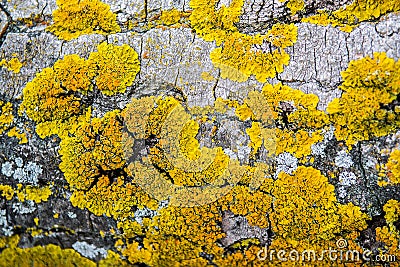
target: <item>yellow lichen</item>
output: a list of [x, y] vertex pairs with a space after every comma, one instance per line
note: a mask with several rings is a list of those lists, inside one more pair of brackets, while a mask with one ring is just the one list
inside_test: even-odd
[[199, 143], [195, 137], [197, 134], [199, 129], [199, 125], [196, 121], [192, 120], [189, 120], [185, 125], [180, 134], [179, 140], [181, 149], [181, 151], [187, 158], [191, 160], [195, 160], [199, 158], [201, 153]]
[[399, 221], [400, 209], [400, 204], [397, 200], [391, 199], [384, 205], [383, 209], [385, 213], [385, 219], [388, 226], [378, 227], [376, 229], [376, 241], [385, 243], [384, 244], [385, 255], [390, 255], [392, 258], [397, 259], [400, 257], [400, 253], [398, 249], [400, 242], [400, 230], [394, 225]]
[[380, 179], [377, 183], [382, 186], [391, 185], [396, 185], [400, 183], [400, 150], [395, 149], [392, 153], [391, 153], [387, 163], [380, 174]]
[[134, 49], [127, 45], [117, 46], [103, 42], [98, 47], [98, 52], [91, 53], [88, 60], [90, 67], [96, 71], [96, 76], [95, 80], [97, 88], [104, 94], [109, 96], [118, 93], [124, 93], [127, 86], [131, 86], [136, 76], [140, 69], [140, 64], [138, 59], [138, 55]]
[[211, 81], [215, 80], [214, 76], [209, 72], [202, 72], [201, 74], [201, 78], [206, 81]]
[[16, 243], [10, 244], [7, 248], [3, 249], [0, 255], [0, 266], [8, 267], [9, 266], [92, 266], [96, 266], [96, 264], [88, 259], [84, 258], [77, 252], [72, 249], [62, 249], [58, 246], [51, 244], [44, 246], [37, 246], [30, 248], [22, 248], [16, 247]]
[[96, 215], [104, 215], [118, 217], [128, 216], [133, 206], [137, 205], [142, 207], [144, 203], [150, 206], [154, 207], [154, 202], [143, 192], [136, 186], [129, 183], [124, 183], [125, 167], [125, 160], [122, 147], [122, 127], [118, 111], [108, 112], [103, 118], [94, 118], [90, 120], [81, 122], [75, 130], [68, 136], [63, 137], [60, 145], [61, 147], [59, 152], [62, 160], [60, 168], [64, 173], [65, 177], [73, 192], [71, 199], [72, 204], [81, 208], [87, 208]]
[[311, 152], [311, 146], [316, 143], [323, 140], [323, 136], [320, 131], [316, 132], [311, 132], [300, 130], [295, 132], [286, 130], [277, 129], [275, 132], [276, 136], [276, 143], [275, 154], [277, 155], [284, 152], [288, 152], [292, 154], [298, 158], [302, 158], [309, 155]]
[[61, 147], [59, 152], [61, 156], [62, 162], [59, 167], [64, 173], [66, 179], [72, 188], [80, 190], [87, 189], [102, 176], [102, 172], [118, 169], [122, 169], [125, 163], [120, 142], [122, 137], [121, 128], [121, 124], [118, 119], [119, 113], [116, 111], [107, 113], [104, 118], [94, 118], [86, 122], [82, 122], [78, 127], [75, 132], [61, 141]]
[[60, 38], [66, 40], [70, 40], [78, 37], [84, 34], [91, 34], [95, 33], [102, 34], [107, 34], [119, 32], [121, 30], [116, 20], [116, 15], [111, 12], [109, 5], [106, 4], [98, 0], [56, 0], [58, 8], [53, 11], [53, 17], [54, 23], [46, 29], [51, 32], [52, 32]]
[[[191, 0], [190, 5], [193, 10], [190, 16], [191, 27], [195, 30], [198, 35], [207, 41], [215, 41], [218, 47], [210, 52], [210, 57], [214, 65], [221, 70], [221, 77], [240, 82], [246, 81], [250, 75], [255, 75], [256, 79], [261, 82], [265, 82], [267, 78], [272, 78], [278, 73], [283, 71], [283, 66], [289, 64], [289, 55], [282, 49], [293, 45], [297, 38], [297, 27], [293, 24], [277, 24], [273, 25], [266, 35], [251, 35], [240, 33], [235, 25], [238, 22], [244, 2], [243, 0], [232, 0], [229, 6], [223, 5], [218, 9], [216, 9], [217, 1], [197, 0]], [[266, 52], [259, 48], [266, 40], [278, 48], [270, 53]]]
[[11, 200], [13, 198], [14, 194], [14, 189], [9, 185], [0, 185], [0, 190], [2, 193], [1, 195], [7, 199], [5, 200]]
[[281, 2], [285, 2], [286, 5], [290, 10], [292, 14], [295, 14], [304, 9], [304, 4], [305, 6], [304, 0], [280, 0]]
[[253, 122], [251, 128], [246, 129], [246, 132], [249, 136], [251, 141], [249, 146], [253, 148], [253, 152], [254, 154], [257, 153], [258, 149], [261, 147], [262, 143], [261, 129], [260, 125], [262, 125], [258, 122]]
[[180, 20], [183, 15], [184, 12], [180, 11], [176, 9], [171, 9], [169, 10], [163, 10], [159, 19], [160, 19], [162, 23], [168, 26], [170, 25], [177, 24]]
[[189, 6], [193, 9], [190, 18], [191, 27], [195, 30], [197, 34], [207, 41], [216, 41], [219, 46], [226, 36], [226, 35], [237, 30], [234, 24], [238, 22], [242, 7], [244, 3], [244, 0], [232, 0], [229, 6], [223, 5], [217, 10], [216, 9], [217, 0], [210, 1], [200, 0], [191, 0]]
[[[341, 122], [335, 116], [343, 110], [334, 103], [329, 107], [330, 116], [317, 108], [319, 97], [280, 84], [265, 84], [261, 92], [252, 90], [240, 105], [238, 101], [218, 98], [212, 106], [188, 108], [185, 102], [171, 96], [147, 97], [132, 100], [123, 111], [113, 110], [98, 118], [94, 118], [85, 98], [97, 90], [107, 96], [123, 92], [132, 84], [140, 68], [137, 53], [127, 45], [119, 46], [103, 43], [86, 60], [76, 55], [66, 56], [52, 67], [44, 69], [24, 90], [23, 110], [37, 123], [37, 132], [44, 136], [57, 133], [61, 140], [59, 152], [61, 156], [60, 167], [72, 193], [70, 200], [73, 206], [88, 210], [98, 216], [104, 215], [115, 219], [119, 230], [110, 229], [110, 233], [116, 238], [115, 247], [130, 263], [154, 266], [211, 266], [262, 266], [256, 256], [261, 247], [261, 240], [254, 238], [241, 240], [225, 249], [220, 241], [225, 237], [222, 225], [224, 211], [245, 217], [249, 225], [272, 230], [270, 249], [322, 249], [334, 246], [338, 237], [349, 239], [349, 248], [359, 248], [355, 241], [365, 228], [368, 217], [354, 204], [340, 204], [336, 199], [334, 187], [321, 172], [311, 167], [300, 166], [292, 175], [280, 172], [275, 179], [276, 166], [257, 161], [257, 153], [265, 148], [270, 156], [288, 152], [306, 162], [311, 151], [311, 145], [323, 140], [323, 135], [332, 118], [335, 126]], [[249, 35], [240, 33], [236, 27], [244, 1], [233, 0], [228, 7], [215, 1], [192, 0], [191, 26], [199, 36], [208, 41], [215, 41], [218, 47], [209, 54], [215, 66], [221, 69], [221, 77], [243, 82], [253, 75], [260, 83], [282, 71], [289, 61], [289, 55], [284, 49], [293, 45], [297, 37], [297, 27], [293, 24], [274, 24], [265, 35]], [[200, 126], [215, 121], [218, 115], [233, 110], [239, 119], [245, 122], [246, 128], [253, 157], [248, 166], [230, 158], [221, 146], [201, 147], [198, 139]], [[357, 81], [353, 74], [345, 73], [343, 88], [357, 88], [370, 82], [375, 86], [379, 82], [397, 92], [399, 85], [392, 61], [385, 61], [384, 70], [390, 69], [390, 75], [374, 71]], [[8, 200], [16, 193], [20, 201], [29, 199], [38, 202], [48, 199], [52, 190], [21, 186], [15, 191], [10, 187], [4, 186], [0, 189]], [[182, 13], [176, 10], [162, 11], [160, 19], [166, 26], [179, 23]], [[398, 218], [397, 203], [391, 202], [384, 207], [388, 223], [393, 224]], [[110, 251], [107, 259], [100, 261], [99, 265], [125, 264], [117, 254]], [[305, 2], [288, 0], [286, 4], [293, 14], [303, 9]], [[89, 22], [88, 28], [78, 30], [76, 34], [55, 32], [64, 38], [73, 38], [87, 31], [96, 31]], [[137, 220], [136, 209], [143, 209], [152, 214]], [[259, 48], [267, 42], [274, 46], [270, 53]], [[215, 79], [204, 72], [201, 77], [210, 81]], [[113, 17], [110, 28], [116, 20], [105, 7], [106, 16]], [[82, 5], [91, 5], [98, 1], [81, 1]], [[67, 10], [72, 6], [56, 2]], [[278, 266], [277, 261], [271, 261], [268, 266]], [[75, 12], [79, 15], [81, 5], [77, 5]], [[79, 21], [79, 16], [66, 21]], [[380, 111], [377, 116], [383, 118]]]
[[270, 156], [279, 154], [285, 152], [291, 153], [297, 157], [306, 160], [306, 158], [311, 152], [311, 146], [316, 143], [323, 140], [323, 129], [330, 124], [328, 116], [325, 112], [317, 109], [319, 100], [317, 96], [312, 94], [306, 94], [302, 91], [293, 89], [280, 83], [275, 85], [267, 84], [263, 87], [262, 92], [254, 91], [249, 92], [248, 97], [244, 100], [244, 104], [237, 106], [235, 113], [240, 120], [252, 120], [252, 127], [245, 130], [249, 136], [251, 141], [249, 145], [253, 148], [253, 153], [256, 153], [263, 143]]
[[[212, 149], [205, 147], [200, 148], [198, 142], [195, 137], [198, 132], [198, 124], [185, 109], [179, 101], [171, 96], [156, 100], [145, 98], [139, 100], [133, 99], [132, 105], [128, 105], [125, 111], [125, 119], [140, 118], [134, 122], [127, 121], [126, 123], [133, 140], [126, 139], [125, 153], [134, 153], [131, 146], [137, 138], [154, 139], [154, 143], [149, 150], [149, 156], [139, 161], [131, 162], [128, 166], [128, 170], [134, 177], [133, 181], [138, 184], [158, 200], [169, 198], [173, 205], [191, 206], [195, 203], [206, 203], [229, 191], [230, 186], [220, 187], [225, 184], [232, 185], [240, 179], [241, 168], [237, 162], [230, 160], [220, 147]], [[138, 125], [145, 125], [145, 120], [147, 123], [145, 131]], [[143, 111], [148, 114], [129, 114]]]
[[10, 137], [15, 137], [19, 140], [19, 144], [24, 144], [28, 142], [28, 140], [25, 132], [23, 132], [19, 129], [16, 127], [14, 127], [10, 129], [7, 135]]
[[384, 205], [383, 209], [385, 213], [385, 220], [390, 224], [392, 224], [399, 220], [400, 210], [400, 204], [397, 200], [391, 199]]
[[42, 187], [38, 187], [29, 185], [23, 188], [22, 188], [16, 192], [19, 200], [23, 202], [23, 201], [30, 200], [35, 202], [36, 203], [40, 203], [48, 200], [48, 199], [52, 193], [50, 186]]
[[400, 63], [386, 56], [386, 53], [381, 53], [375, 53], [373, 58], [367, 57], [357, 60], [351, 61], [348, 68], [342, 72], [343, 83], [340, 87], [343, 91], [342, 96], [333, 100], [328, 106], [326, 111], [330, 113], [331, 119], [334, 123], [336, 139], [345, 141], [348, 146], [354, 145], [357, 141], [368, 140], [374, 137], [384, 136], [398, 129], [399, 125], [399, 117], [398, 106], [396, 100], [400, 92]]
[[141, 246], [135, 241], [128, 243], [122, 253], [131, 263], [141, 262], [151, 266], [167, 266], [173, 263], [179, 266], [206, 266], [207, 261], [199, 257], [199, 253], [204, 252], [211, 252], [215, 242], [224, 236], [218, 224], [221, 222], [221, 217], [216, 206], [210, 205], [188, 208], [167, 207], [161, 210], [159, 215], [155, 217], [152, 221], [143, 222], [145, 231], [143, 242], [143, 246]]
[[9, 70], [9, 71], [13, 71], [15, 73], [19, 73], [21, 68], [22, 68], [23, 64], [19, 61], [19, 59], [15, 57], [8, 61], [8, 62], [4, 59], [0, 61], [0, 66], [3, 66]]
[[[328, 179], [317, 170], [313, 168], [300, 166], [292, 176], [284, 173], [280, 173], [272, 189], [272, 193], [276, 199], [273, 204], [273, 211], [271, 215], [271, 220], [273, 231], [279, 236], [287, 240], [309, 240], [309, 242], [316, 242], [320, 240], [325, 240], [334, 239], [336, 234], [346, 230], [362, 230], [367, 226], [365, 221], [368, 217], [361, 213], [360, 209], [351, 204], [343, 205], [337, 203], [334, 191], [334, 186], [328, 183]], [[346, 210], [351, 212], [352, 216], [349, 218], [343, 216]], [[344, 217], [350, 221], [343, 221]]]
[[326, 26], [326, 25], [330, 24], [335, 27], [338, 26], [342, 31], [350, 32], [363, 21], [369, 21], [379, 19], [380, 17], [392, 12], [400, 11], [400, 3], [395, 0], [382, 1], [378, 0], [355, 0], [350, 4], [342, 7], [338, 10], [331, 12], [324, 10], [320, 10], [319, 13], [310, 17], [303, 18], [302, 22], [307, 22]]
[[37, 73], [35, 78], [27, 84], [23, 91], [23, 101], [19, 111], [24, 111], [29, 117], [38, 124], [36, 131], [42, 138], [53, 134], [64, 135], [69, 131], [73, 131], [74, 126], [90, 117], [91, 108], [81, 103], [90, 90], [98, 90], [106, 95], [111, 95], [124, 92], [127, 86], [132, 84], [140, 68], [137, 54], [129, 45], [117, 46], [111, 44], [101, 43], [98, 47], [98, 52], [91, 53], [88, 60], [81, 58], [77, 55], [67, 55], [62, 59], [57, 61], [52, 68], [45, 68], [39, 73]]
[[[283, 66], [288, 64], [290, 58], [288, 54], [282, 49], [275, 50], [271, 53], [265, 53], [257, 50], [254, 47], [261, 44], [268, 37], [258, 35], [254, 36], [246, 35], [238, 32], [234, 32], [226, 37], [224, 41], [224, 45], [213, 50], [210, 54], [210, 58], [215, 66], [221, 69], [221, 77], [240, 82], [246, 81], [250, 75], [255, 75], [256, 79], [261, 82], [265, 82], [267, 78], [275, 77], [276, 72], [283, 72]], [[281, 38], [275, 38], [277, 39], [270, 38], [274, 43], [278, 44]], [[296, 32], [295, 36], [297, 37], [297, 28], [295, 27], [287, 30]], [[287, 42], [282, 40], [283, 44]], [[294, 34], [290, 32], [289, 34]]]
[[4, 133], [6, 131], [11, 128], [14, 119], [13, 112], [13, 108], [12, 104], [8, 102], [4, 103], [4, 102], [0, 100], [1, 113], [0, 114], [0, 135]]
[[[52, 68], [46, 68], [36, 75], [36, 76], [30, 83], [29, 81], [23, 91], [24, 99], [21, 105], [21, 109], [23, 109], [29, 117], [37, 123], [41, 123], [47, 121], [51, 121], [64, 120], [70, 117], [81, 113], [80, 98], [75, 96], [72, 94], [67, 94], [68, 90], [63, 88], [61, 84], [57, 79], [55, 72]], [[62, 60], [58, 64], [60, 67], [64, 61]], [[69, 68], [69, 65], [64, 65], [63, 68]]]

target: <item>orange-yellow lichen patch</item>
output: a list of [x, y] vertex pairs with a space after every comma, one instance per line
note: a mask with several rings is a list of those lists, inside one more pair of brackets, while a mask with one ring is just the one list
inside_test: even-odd
[[53, 13], [53, 17], [54, 23], [46, 29], [51, 32], [52, 32], [61, 39], [70, 40], [81, 36], [79, 35], [96, 33], [101, 34], [107, 34], [119, 32], [121, 30], [116, 20], [116, 15], [112, 13], [108, 5], [98, 0], [58, 0], [56, 1], [58, 8]]
[[307, 94], [279, 83], [275, 85], [267, 84], [263, 87], [262, 92], [254, 91], [249, 92], [248, 97], [244, 100], [244, 104], [237, 106], [235, 113], [240, 120], [252, 120], [252, 126], [246, 130], [250, 138], [250, 146], [255, 154], [263, 143], [270, 156], [279, 154], [285, 152], [291, 153], [297, 157], [305, 159], [311, 152], [311, 146], [316, 143], [323, 140], [322, 129], [330, 124], [328, 115], [323, 111], [316, 109], [319, 101], [318, 96], [311, 94]]
[[136, 186], [124, 181], [126, 163], [122, 147], [122, 123], [120, 115], [118, 111], [109, 112], [102, 118], [94, 118], [81, 122], [75, 130], [67, 136], [63, 137], [60, 146], [61, 163], [60, 168], [63, 172], [73, 192], [71, 199], [72, 204], [81, 208], [87, 208], [96, 215], [100, 215], [104, 214], [108, 216], [119, 217], [129, 216], [133, 206], [143, 206], [144, 204], [154, 207], [155, 203], [143, 192]]
[[[273, 196], [270, 193], [270, 191], [259, 190], [255, 191], [251, 191], [247, 185], [238, 185], [223, 198], [219, 202], [221, 206], [222, 210], [230, 210], [235, 214], [245, 216], [247, 219], [249, 224], [253, 226], [257, 226], [261, 228], [265, 228], [269, 227], [269, 219], [267, 214], [271, 213], [272, 211]], [[264, 183], [264, 189], [271, 189], [273, 183], [273, 179], [267, 179]]]
[[395, 0], [382, 1], [376, 0], [355, 0], [350, 4], [345, 6], [333, 12], [329, 12], [325, 10], [320, 10], [319, 14], [309, 17], [303, 18], [302, 22], [307, 22], [326, 26], [330, 24], [335, 27], [339, 26], [342, 31], [350, 32], [363, 21], [375, 20], [387, 14], [392, 12], [396, 12], [400, 10], [400, 3]]
[[4, 59], [0, 61], [0, 67], [2, 66], [6, 68], [10, 71], [13, 71], [15, 73], [19, 73], [21, 68], [22, 68], [23, 64], [20, 62], [18, 58], [12, 58], [12, 59], [8, 61], [8, 62]]
[[392, 224], [398, 221], [399, 220], [400, 212], [400, 202], [396, 200], [392, 199], [391, 199], [384, 205], [383, 209], [385, 213], [385, 220], [390, 224]]
[[87, 190], [74, 190], [70, 200], [73, 205], [82, 209], [86, 208], [97, 216], [105, 215], [117, 219], [122, 220], [131, 216], [132, 216], [132, 208], [136, 206], [140, 208], [147, 207], [154, 209], [157, 209], [158, 202], [153, 199], [145, 192], [138, 187], [130, 183], [124, 182], [124, 177], [117, 177], [115, 182], [110, 182], [109, 178], [102, 175], [94, 186]]
[[337, 139], [345, 141], [348, 146], [354, 145], [357, 141], [368, 140], [374, 137], [384, 136], [396, 130], [400, 126], [399, 111], [399, 107], [396, 100], [400, 92], [400, 63], [386, 56], [386, 53], [375, 53], [373, 58], [367, 57], [357, 60], [351, 61], [348, 68], [342, 72], [343, 83], [340, 87], [344, 92], [340, 98], [336, 98], [328, 105], [327, 109], [334, 124], [335, 128], [335, 135]]
[[[35, 78], [27, 84], [23, 91], [24, 100], [21, 105], [21, 109], [25, 111], [28, 116], [37, 123], [48, 121], [64, 120], [74, 115], [77, 115], [81, 113], [80, 98], [72, 94], [68, 94], [68, 90], [62, 87], [55, 74], [54, 68], [45, 68], [39, 73], [37, 73]], [[68, 68], [70, 67], [64, 64], [64, 68]], [[64, 62], [62, 59], [59, 65], [60, 65]]]
[[106, 258], [99, 261], [98, 264], [99, 267], [112, 267], [116, 266], [121, 267], [127, 267], [131, 266], [127, 261], [121, 258], [121, 256], [117, 253], [111, 250], [108, 250], [107, 252], [107, 256]]
[[[133, 180], [158, 200], [169, 198], [172, 204], [184, 206], [208, 202], [228, 192], [231, 185], [240, 180], [243, 169], [238, 162], [231, 160], [223, 151], [220, 146], [212, 149], [205, 147], [200, 148], [198, 140], [194, 137], [198, 134], [199, 125], [185, 109], [182, 103], [172, 97], [164, 97], [155, 101], [150, 98], [142, 98], [143, 105], [140, 104], [141, 100], [134, 99], [131, 105], [124, 111], [126, 118], [138, 118], [141, 114], [129, 114], [129, 112], [138, 112], [147, 110], [148, 114], [141, 115], [147, 120], [146, 132], [135, 124], [145, 125], [141, 117], [137, 122], [126, 122], [127, 127], [134, 139], [142, 137], [153, 140], [154, 144], [150, 147], [148, 156], [140, 161], [135, 161], [130, 163], [128, 167], [129, 171], [134, 176]], [[133, 144], [134, 141], [127, 138], [127, 144]], [[130, 145], [125, 145], [129, 154]]]
[[[234, 0], [230, 2], [229, 7], [223, 4], [217, 10], [218, 1], [196, 0], [191, 0], [190, 5], [193, 10], [190, 16], [191, 27], [195, 30], [198, 35], [207, 41], [215, 41], [218, 47], [210, 53], [210, 57], [214, 65], [221, 70], [221, 77], [241, 82], [246, 81], [250, 75], [255, 75], [256, 79], [261, 82], [265, 82], [267, 78], [271, 78], [275, 76], [277, 72], [283, 72], [283, 66], [289, 64], [289, 55], [282, 49], [293, 45], [297, 38], [297, 27], [292, 24], [276, 24], [271, 28], [266, 35], [251, 35], [240, 33], [234, 23], [238, 23], [244, 1], [242, 0]], [[259, 48], [265, 41], [270, 43], [279, 49], [270, 52], [266, 52]]]
[[304, 4], [305, 6], [304, 0], [280, 0], [280, 2], [285, 2], [286, 5], [290, 10], [293, 15], [304, 9]]
[[178, 106], [180, 102], [176, 99], [172, 97], [166, 97], [165, 99], [161, 98], [157, 99], [156, 104], [157, 106], [150, 112], [147, 123], [146, 131], [147, 137], [151, 135], [155, 136], [160, 137], [161, 129], [163, 125], [164, 122], [173, 109]]
[[121, 93], [125, 92], [127, 86], [131, 86], [140, 68], [140, 63], [138, 59], [138, 55], [134, 49], [127, 45], [117, 46], [103, 42], [97, 47], [98, 51], [90, 54], [88, 61], [92, 69], [96, 71], [96, 76], [95, 80], [97, 88], [104, 94], [109, 96], [117, 93]]
[[138, 262], [142, 262], [150, 266], [166, 266], [172, 263], [180, 264], [182, 266], [206, 266], [206, 261], [200, 257], [199, 253], [206, 252], [211, 253], [216, 241], [224, 236], [219, 225], [222, 218], [216, 206], [212, 205], [186, 208], [168, 207], [161, 210], [159, 214], [151, 221], [149, 220], [143, 221], [144, 229], [147, 229], [141, 246], [135, 241], [127, 243], [126, 248], [122, 250], [122, 254], [132, 263]]
[[7, 201], [8, 200], [11, 200], [13, 198], [14, 194], [15, 193], [13, 188], [9, 185], [0, 185], [0, 189], [2, 197], [5, 197]]
[[27, 84], [23, 91], [23, 101], [19, 111], [24, 111], [28, 117], [37, 123], [36, 131], [42, 138], [53, 134], [64, 135], [69, 131], [73, 131], [74, 126], [90, 117], [91, 108], [81, 103], [91, 90], [99, 90], [106, 95], [111, 95], [125, 91], [126, 87], [132, 84], [140, 68], [137, 54], [129, 45], [118, 46], [110, 44], [102, 43], [98, 47], [98, 52], [91, 53], [88, 60], [81, 58], [77, 55], [67, 55], [62, 59], [57, 61], [52, 68], [45, 68], [39, 73], [37, 73], [35, 78]]
[[122, 136], [121, 129], [121, 124], [118, 111], [106, 113], [105, 118], [94, 118], [89, 121], [81, 123], [73, 134], [67, 137], [63, 138], [60, 145], [61, 147], [59, 152], [61, 156], [62, 162], [59, 167], [64, 173], [66, 179], [72, 188], [80, 190], [86, 190], [102, 176], [102, 174], [112, 170], [121, 169], [122, 172], [125, 162], [121, 145]]
[[12, 186], [8, 185], [0, 185], [0, 191], [2, 192], [2, 196], [6, 198], [7, 200], [11, 200], [12, 199], [14, 195], [16, 195], [19, 201], [23, 202], [27, 200], [31, 200], [35, 202], [36, 203], [40, 203], [48, 200], [48, 199], [52, 193], [50, 188], [52, 188], [50, 186], [40, 187], [28, 185], [24, 188], [22, 184], [18, 184], [17, 188], [15, 190]]
[[[328, 183], [328, 179], [317, 170], [313, 168], [300, 166], [292, 176], [281, 172], [275, 182], [272, 193], [275, 198], [271, 215], [272, 230], [279, 236], [284, 239], [291, 240], [309, 240], [309, 242], [317, 242], [321, 240], [327, 240], [334, 239], [336, 235], [348, 230], [362, 230], [367, 226], [365, 221], [368, 217], [352, 204], [342, 205], [337, 202], [334, 191], [334, 186]], [[351, 212], [352, 216], [349, 218], [344, 217], [346, 210]], [[343, 221], [343, 219], [350, 220], [351, 221]]]
[[189, 120], [185, 125], [180, 134], [179, 139], [181, 151], [187, 158], [191, 160], [195, 160], [199, 158], [201, 153], [200, 148], [199, 141], [195, 138], [198, 133], [199, 128], [199, 124], [195, 121], [193, 120]]
[[293, 124], [293, 128], [301, 128], [311, 130], [320, 129], [330, 124], [327, 114], [323, 111], [317, 109], [317, 107], [319, 100], [318, 96], [311, 94], [307, 94], [301, 91], [279, 83], [275, 85], [267, 84], [263, 87], [262, 92], [266, 100], [266, 105], [268, 105], [272, 113], [272, 117], [278, 120], [275, 124], [280, 124], [287, 128], [291, 128], [290, 124]]
[[53, 65], [54, 75], [56, 78], [56, 82], [60, 84], [64, 88], [68, 91], [79, 92], [85, 93], [93, 88], [91, 82], [95, 75], [95, 68], [92, 67], [87, 60], [84, 59], [75, 54], [71, 55], [67, 55], [61, 60], [59, 60]]
[[384, 205], [383, 209], [385, 213], [385, 218], [387, 226], [380, 227], [376, 228], [376, 241], [383, 242], [385, 246], [383, 252], [381, 249], [381, 255], [384, 254], [387, 256], [389, 255], [393, 258], [394, 256], [397, 260], [400, 256], [400, 253], [398, 249], [400, 242], [400, 230], [394, 225], [399, 221], [400, 209], [400, 204], [397, 200], [391, 199]]
[[190, 6], [193, 10], [190, 16], [191, 27], [195, 30], [197, 34], [207, 41], [216, 41], [218, 46], [223, 42], [226, 35], [237, 30], [235, 23], [239, 22], [239, 17], [241, 13], [241, 9], [244, 3], [244, 0], [232, 0], [229, 6], [223, 5], [216, 11], [217, 0], [210, 1], [200, 0], [190, 0]]
[[320, 131], [312, 132], [301, 130], [294, 132], [293, 131], [276, 129], [275, 133], [276, 135], [276, 143], [275, 154], [278, 155], [284, 152], [288, 152], [294, 155], [295, 157], [300, 158], [310, 155], [311, 151], [311, 146], [316, 143], [323, 140], [323, 136]]
[[[384, 246], [382, 250], [381, 248], [380, 255], [384, 255], [388, 256], [389, 255], [394, 259], [399, 259], [400, 255], [398, 248], [400, 244], [400, 235], [399, 230], [398, 230], [394, 227], [382, 226], [384, 227], [377, 227], [376, 230], [376, 240], [377, 242], [381, 242], [385, 245]], [[396, 264], [395, 260], [392, 264]], [[392, 265], [395, 266], [399, 266], [397, 265]]]
[[[267, 37], [258, 35], [254, 36], [247, 35], [237, 32], [233, 33], [228, 35], [224, 41], [224, 45], [215, 49], [210, 53], [210, 57], [214, 65], [221, 69], [221, 78], [228, 78], [235, 81], [242, 82], [247, 80], [251, 75], [255, 75], [256, 79], [261, 82], [265, 82], [267, 78], [271, 78], [275, 76], [277, 72], [283, 72], [283, 66], [288, 64], [290, 57], [283, 49], [275, 50], [271, 53], [265, 53], [260, 50], [255, 49], [255, 46], [262, 44]], [[280, 38], [277, 38], [275, 43], [278, 43]]]
[[278, 23], [273, 25], [271, 30], [269, 30], [267, 34], [268, 38], [266, 39], [272, 44], [277, 47], [284, 48], [291, 46], [293, 46], [297, 39], [297, 28], [298, 27], [293, 24], [282, 24]]
[[77, 252], [72, 249], [63, 249], [58, 246], [51, 244], [44, 246], [37, 246], [29, 248], [21, 248], [17, 247], [19, 239], [18, 235], [12, 237], [16, 240], [8, 243], [7, 247], [3, 249], [0, 255], [0, 266], [8, 267], [11, 266], [92, 266], [96, 266], [96, 264], [88, 259], [83, 257]]
[[26, 186], [28, 187], [25, 187], [24, 192], [26, 196], [25, 197], [26, 200], [31, 200], [35, 202], [35, 203], [39, 203], [43, 201], [47, 201], [49, 197], [52, 193], [50, 187], [45, 187], [39, 188], [30, 186]]
[[380, 179], [377, 183], [381, 186], [391, 185], [395, 185], [400, 183], [400, 150], [395, 149], [392, 153], [391, 153], [389, 158], [387, 164], [383, 166], [383, 168], [380, 174]]
[[[359, 207], [355, 206], [351, 203], [344, 205], [337, 202], [334, 191], [334, 186], [328, 183], [328, 179], [320, 173], [320, 171], [310, 167], [300, 166], [292, 176], [284, 173], [280, 173], [271, 191], [274, 198], [272, 209], [273, 210], [270, 214], [272, 229], [276, 236], [272, 241], [269, 249], [279, 250], [284, 249], [287, 251], [293, 250], [302, 251], [311, 249], [320, 254], [325, 247], [336, 247], [336, 241], [341, 238], [348, 240], [349, 242], [347, 249], [360, 249], [353, 241], [359, 235], [359, 231], [364, 230], [367, 226], [366, 222], [369, 218], [367, 215], [361, 212]], [[326, 266], [326, 261], [320, 265]]]
[[252, 122], [252, 124], [251, 128], [246, 129], [246, 132], [249, 136], [251, 141], [249, 145], [253, 148], [253, 153], [256, 154], [258, 150], [261, 147], [263, 140], [262, 141], [261, 128], [260, 126], [262, 124], [259, 122]]
[[48, 200], [48, 199], [52, 193], [50, 186], [42, 187], [38, 187], [29, 185], [23, 188], [21, 184], [18, 184], [18, 190], [16, 190], [16, 194], [19, 200], [20, 201], [25, 202], [23, 201], [29, 200], [33, 201], [36, 203], [40, 203]]
[[171, 9], [169, 10], [163, 10], [159, 19], [161, 22], [163, 24], [168, 26], [179, 23], [182, 17], [187, 17], [188, 14], [186, 12], [180, 11], [176, 9]]
[[13, 108], [12, 104], [8, 102], [4, 102], [0, 100], [0, 105], [1, 109], [0, 116], [0, 135], [12, 127], [13, 122], [14, 118], [13, 113]]
[[11, 128], [7, 135], [10, 137], [15, 137], [19, 140], [19, 144], [24, 144], [28, 142], [27, 136], [25, 132], [24, 132], [20, 129], [16, 127], [12, 127], [14, 128]]

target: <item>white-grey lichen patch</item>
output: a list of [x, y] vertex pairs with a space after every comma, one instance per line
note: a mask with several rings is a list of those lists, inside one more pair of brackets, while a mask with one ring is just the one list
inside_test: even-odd
[[18, 181], [18, 183], [28, 184], [37, 185], [39, 175], [41, 175], [43, 171], [41, 166], [33, 162], [29, 162], [27, 165], [22, 168], [18, 168], [14, 171], [14, 175], [13, 178]]
[[13, 167], [12, 163], [11, 163], [7, 161], [8, 162], [3, 163], [1, 169], [2, 174], [8, 177], [11, 177], [14, 173]]
[[292, 174], [297, 168], [298, 163], [298, 159], [291, 154], [287, 152], [285, 152], [280, 154], [276, 157], [277, 167], [275, 175], [276, 178], [281, 171], [282, 171], [288, 174]]
[[323, 155], [324, 153], [324, 151], [326, 147], [326, 142], [322, 142], [324, 141], [320, 142], [319, 142], [311, 145], [312, 154], [315, 155]]
[[35, 211], [36, 209], [34, 202], [30, 200], [28, 200], [26, 201], [21, 203], [21, 202], [14, 203], [12, 206], [14, 212], [20, 214], [29, 214]]
[[23, 163], [23, 159], [19, 157], [16, 157], [18, 158], [14, 158], [16, 159], [14, 160], [17, 166], [18, 167], [22, 167], [24, 162]]
[[146, 207], [143, 209], [139, 209], [135, 211], [134, 216], [135, 220], [139, 223], [142, 224], [143, 220], [143, 218], [148, 217], [148, 218], [156, 216], [158, 214], [157, 211], [151, 210]]
[[331, 125], [329, 129], [329, 130], [324, 133], [324, 141], [326, 141], [326, 142], [333, 139], [334, 135], [335, 128], [333, 128], [335, 127]]
[[325, 154], [324, 152], [327, 145], [329, 141], [333, 139], [334, 133], [334, 127], [332, 126], [328, 129], [330, 130], [325, 131], [324, 135], [324, 139], [322, 141], [311, 145], [312, 154], [315, 155], [323, 156]]
[[68, 217], [72, 219], [78, 218], [77, 217], [77, 216], [74, 212], [68, 211], [67, 214]]
[[0, 210], [0, 227], [8, 226], [7, 225], [7, 223], [6, 210]]
[[351, 157], [346, 151], [342, 150], [343, 151], [339, 151], [339, 152], [335, 158], [335, 165], [338, 167], [349, 168], [353, 165], [353, 161], [352, 161]]
[[13, 227], [7, 223], [7, 214], [6, 210], [0, 210], [0, 222], [1, 232], [3, 236], [11, 236], [13, 233]]
[[241, 145], [243, 146], [238, 146], [238, 154], [237, 156], [239, 160], [244, 160], [248, 159], [251, 151], [251, 148], [247, 146]]
[[344, 199], [347, 197], [347, 190], [346, 188], [342, 186], [343, 187], [338, 187], [337, 189], [339, 198]]
[[106, 250], [103, 248], [99, 248], [92, 244], [88, 244], [87, 242], [83, 242], [77, 241], [72, 245], [73, 249], [74, 249], [83, 256], [87, 258], [89, 258], [93, 260], [97, 258], [99, 255], [102, 259], [103, 258], [107, 257], [107, 250]]
[[224, 153], [230, 157], [231, 159], [236, 160], [238, 159], [237, 154], [230, 149], [229, 148], [225, 148], [227, 149], [224, 149]]
[[340, 172], [339, 179], [340, 184], [346, 186], [350, 186], [356, 184], [357, 180], [357, 178], [356, 176], [353, 172], [349, 172], [345, 171], [341, 173]]
[[163, 200], [159, 202], [158, 210], [162, 209], [168, 206], [169, 202], [169, 200]]

